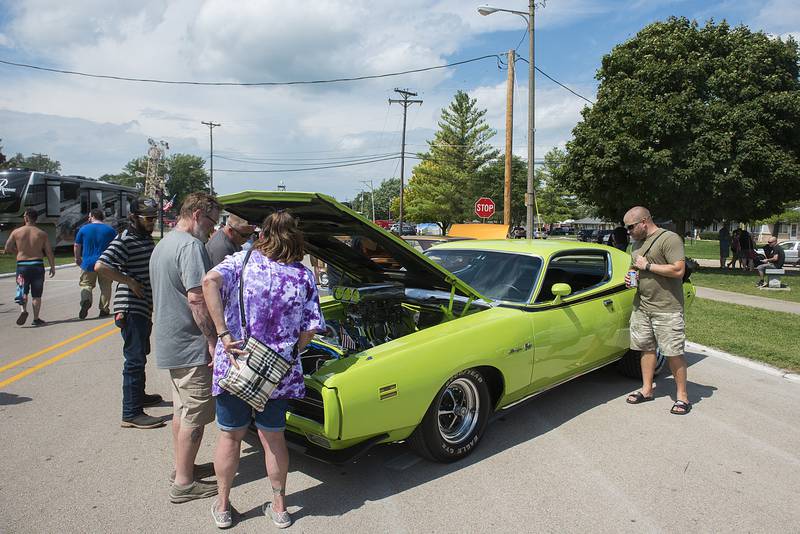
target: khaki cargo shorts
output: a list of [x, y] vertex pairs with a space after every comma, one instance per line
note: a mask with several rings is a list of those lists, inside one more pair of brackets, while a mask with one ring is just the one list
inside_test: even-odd
[[215, 403], [211, 394], [213, 370], [205, 364], [200, 366], [175, 369], [170, 369], [173, 398], [174, 416], [184, 425], [191, 427], [200, 427], [211, 423], [215, 417]]
[[685, 324], [683, 312], [646, 312], [635, 308], [630, 317], [630, 349], [654, 353], [658, 347], [665, 357], [684, 355], [685, 345]]

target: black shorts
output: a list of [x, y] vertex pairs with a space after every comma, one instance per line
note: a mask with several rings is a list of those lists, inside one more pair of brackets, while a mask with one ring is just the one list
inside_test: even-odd
[[21, 304], [25, 300], [25, 296], [30, 293], [34, 299], [42, 296], [45, 277], [45, 270], [43, 260], [25, 260], [17, 262], [16, 278], [17, 282], [17, 291], [15, 301]]

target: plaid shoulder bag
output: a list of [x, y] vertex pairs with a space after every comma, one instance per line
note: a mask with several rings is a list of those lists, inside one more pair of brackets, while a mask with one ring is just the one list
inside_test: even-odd
[[246, 340], [243, 348], [248, 354], [237, 358], [238, 370], [234, 365], [230, 366], [224, 377], [219, 380], [220, 387], [251, 405], [256, 411], [263, 411], [270, 396], [279, 383], [291, 368], [291, 363], [287, 362], [281, 355], [248, 333], [244, 304], [243, 288], [244, 282], [244, 272], [252, 250], [251, 248], [245, 255], [239, 282], [239, 302], [242, 333]]

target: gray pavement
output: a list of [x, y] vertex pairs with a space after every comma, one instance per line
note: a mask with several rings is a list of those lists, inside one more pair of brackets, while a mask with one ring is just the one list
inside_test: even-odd
[[[559, 387], [493, 420], [476, 452], [464, 461], [445, 466], [417, 459], [403, 443], [375, 448], [358, 462], [344, 466], [329, 466], [293, 453], [288, 483], [290, 509], [295, 519], [294, 532], [680, 532], [793, 532], [800, 523], [800, 459], [797, 408], [800, 403], [800, 383], [697, 351], [689, 353], [689, 393], [695, 409], [687, 416], [669, 415], [674, 382], [669, 376], [657, 380], [656, 401], [634, 406], [626, 405], [624, 396], [638, 386], [608, 367]], [[167, 501], [172, 455], [170, 429], [142, 430], [120, 428], [121, 341], [113, 327], [100, 320], [72, 321], [77, 312], [77, 269], [65, 269], [46, 283], [44, 317], [52, 323], [39, 329], [15, 327], [16, 310], [9, 303], [14, 280], [0, 280], [0, 295], [8, 296], [0, 306], [0, 368], [97, 326], [101, 329], [0, 372], [0, 445], [3, 475], [0, 485], [3, 533], [74, 532], [214, 532], [209, 499], [175, 506]], [[232, 494], [234, 506], [246, 514], [234, 532], [265, 532], [273, 528], [258, 511], [268, 494], [261, 451], [255, 440], [248, 438]], [[148, 391], [168, 394], [166, 374], [148, 366]], [[199, 461], [210, 461], [217, 430], [211, 425], [200, 450]], [[167, 401], [151, 411], [166, 418], [172, 411]], [[33, 372], [3, 386], [26, 369]]]

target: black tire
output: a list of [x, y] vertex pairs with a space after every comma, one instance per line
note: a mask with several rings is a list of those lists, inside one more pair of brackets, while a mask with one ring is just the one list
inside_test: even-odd
[[[409, 439], [409, 443], [417, 454], [433, 461], [447, 463], [456, 461], [469, 455], [476, 447], [483, 435], [488, 420], [490, 409], [490, 395], [485, 379], [481, 373], [473, 369], [466, 369], [450, 377], [434, 398], [421, 422]], [[446, 413], [449, 407], [460, 413]]]
[[[641, 351], [629, 350], [618, 362], [618, 369], [621, 374], [630, 378], [638, 379], [642, 379], [641, 364]], [[660, 350], [657, 350], [657, 361], [654, 376], [657, 376], [663, 369], [666, 363], [666, 359], [662, 354]]]

